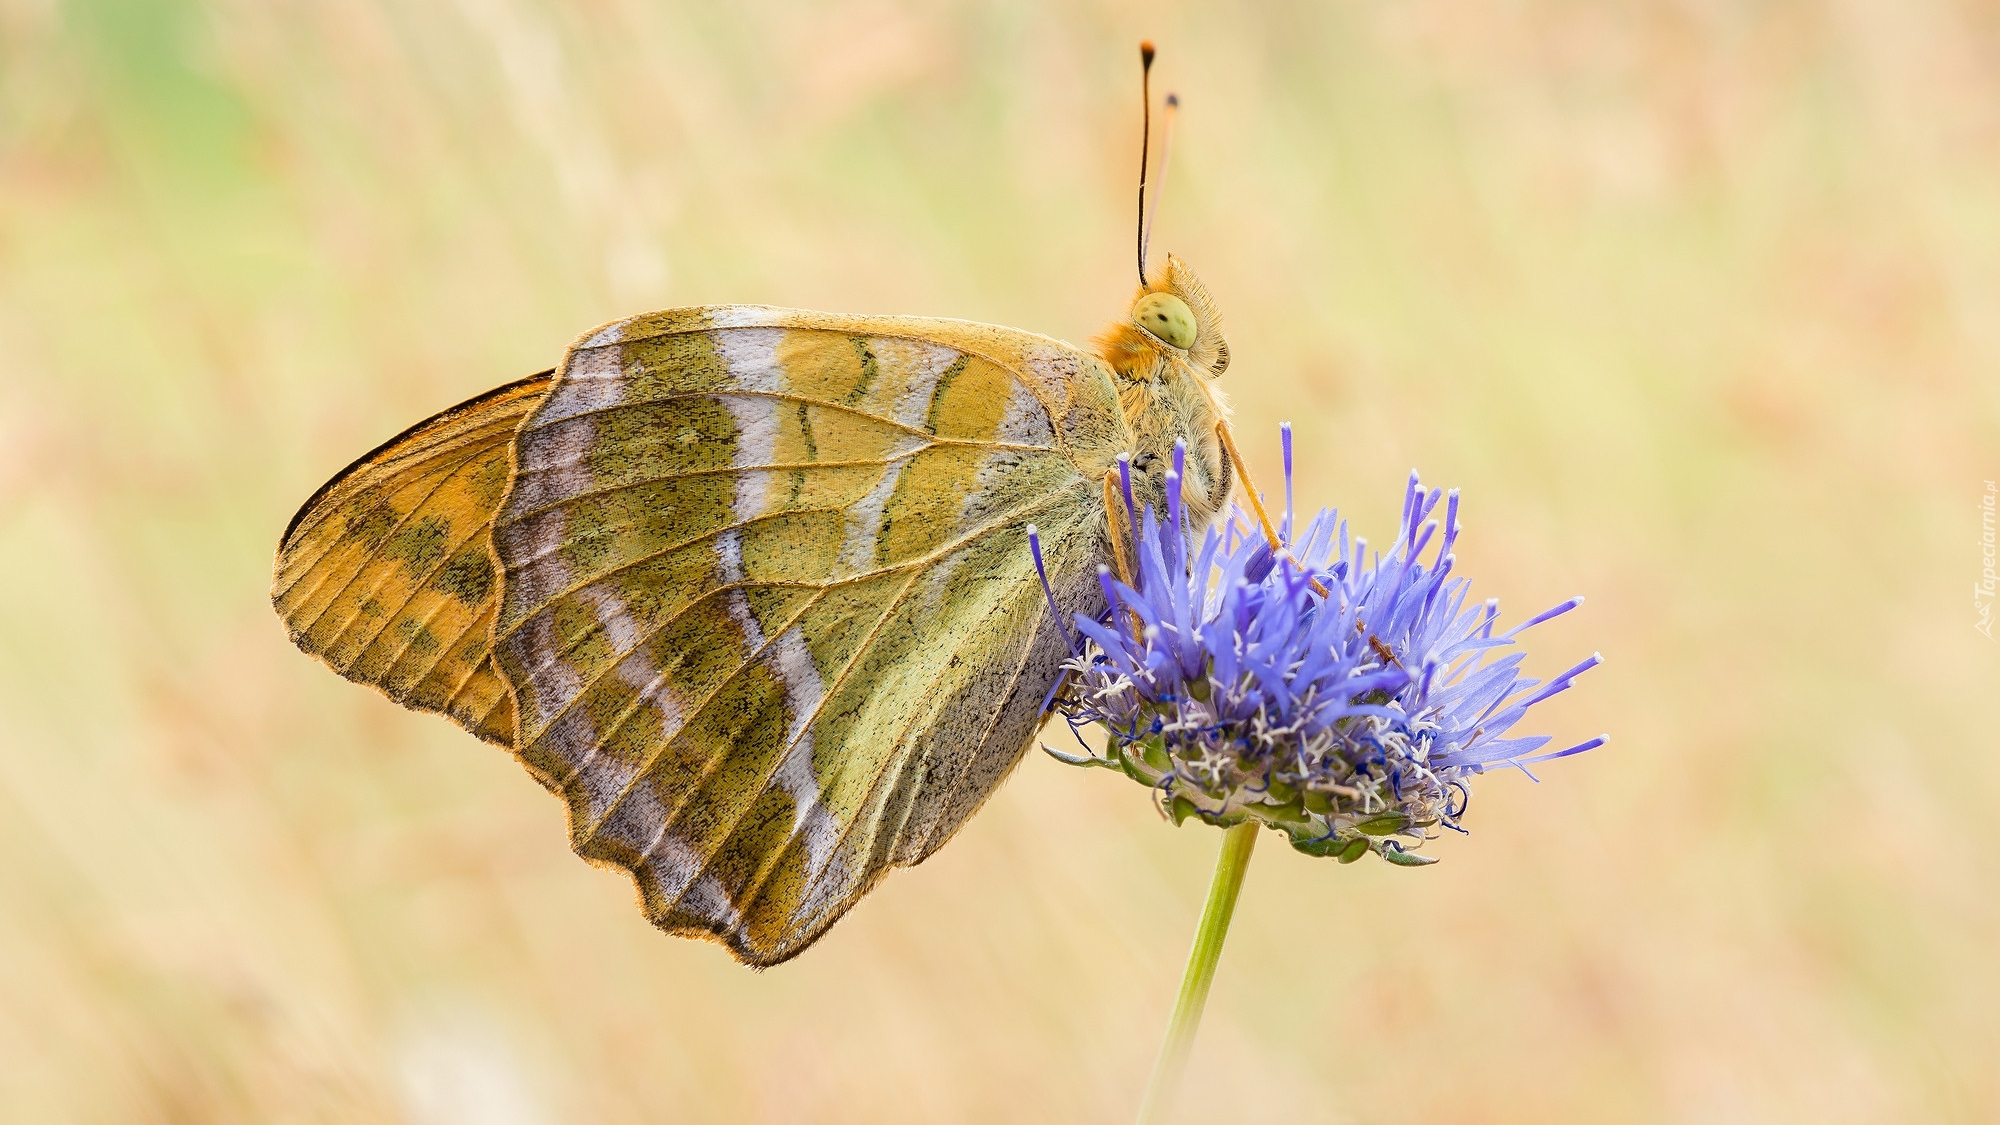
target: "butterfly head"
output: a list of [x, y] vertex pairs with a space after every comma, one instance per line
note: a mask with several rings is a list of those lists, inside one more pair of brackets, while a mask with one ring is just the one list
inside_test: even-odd
[[1133, 298], [1125, 318], [1114, 323], [1095, 340], [1099, 356], [1111, 370], [1130, 434], [1134, 468], [1143, 479], [1134, 485], [1142, 502], [1164, 511], [1164, 476], [1177, 443], [1184, 447], [1186, 470], [1183, 493], [1194, 526], [1204, 526], [1224, 502], [1230, 486], [1231, 469], [1214, 427], [1228, 416], [1228, 405], [1216, 381], [1230, 363], [1220, 315], [1208, 293], [1182, 261], [1170, 255]]
[[1204, 380], [1220, 376], [1229, 365], [1229, 350], [1222, 331], [1220, 315], [1206, 289], [1183, 262], [1169, 254], [1164, 265], [1133, 298], [1126, 322], [1112, 325], [1098, 340], [1103, 357], [1117, 374], [1128, 380], [1155, 382], [1177, 374]]

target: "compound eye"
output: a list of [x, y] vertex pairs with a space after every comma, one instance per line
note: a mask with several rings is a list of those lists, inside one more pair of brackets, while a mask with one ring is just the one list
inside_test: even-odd
[[1195, 321], [1191, 309], [1184, 301], [1168, 293], [1150, 293], [1136, 302], [1132, 310], [1133, 320], [1157, 338], [1176, 348], [1186, 349], [1192, 346], [1196, 337]]

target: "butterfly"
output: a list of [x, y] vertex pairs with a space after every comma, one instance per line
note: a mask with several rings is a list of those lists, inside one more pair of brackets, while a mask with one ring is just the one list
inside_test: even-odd
[[[649, 919], [671, 933], [721, 940], [741, 962], [768, 967], [804, 951], [892, 868], [920, 863], [960, 829], [1027, 752], [1070, 650], [1063, 620], [1107, 612], [1098, 567], [1119, 561], [1128, 531], [1121, 458], [1137, 505], [1161, 509], [1176, 444], [1188, 521], [1205, 527], [1230, 493], [1234, 458], [1215, 381], [1229, 364], [1219, 313], [1205, 288], [1177, 257], [1148, 277], [1141, 219], [1138, 294], [1090, 350], [1025, 331], [949, 319], [831, 314], [741, 304], [674, 309], [617, 320], [577, 338], [557, 366], [427, 418], [353, 463], [311, 496], [282, 534], [272, 597], [294, 643], [344, 676], [506, 748], [567, 805], [572, 846], [583, 858], [629, 871]], [[1047, 583], [1028, 542], [1035, 528]]]

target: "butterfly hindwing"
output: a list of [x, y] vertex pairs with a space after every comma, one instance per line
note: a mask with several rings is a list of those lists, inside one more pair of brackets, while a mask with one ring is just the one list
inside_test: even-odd
[[513, 746], [514, 704], [490, 657], [490, 633], [499, 591], [490, 550], [490, 531], [508, 482], [514, 433], [555, 382], [552, 370], [498, 389], [431, 417], [366, 455], [328, 482], [300, 509], [281, 541], [275, 567], [272, 599], [294, 642], [350, 679], [374, 686], [408, 707], [445, 713], [481, 739]]
[[1039, 523], [1058, 602], [1091, 613], [1104, 534], [1098, 483], [1127, 439], [1114, 390], [1098, 362], [1042, 336], [958, 322], [726, 307], [672, 311], [615, 323], [578, 342], [515, 444], [514, 476], [492, 539], [502, 572], [494, 656], [520, 702], [518, 753], [566, 795], [576, 850], [633, 872], [650, 917], [672, 931], [718, 936], [748, 962], [770, 964], [801, 951], [893, 864], [917, 862], [952, 834], [1015, 763], [1034, 731], [1065, 648], [1029, 558], [1024, 528]]

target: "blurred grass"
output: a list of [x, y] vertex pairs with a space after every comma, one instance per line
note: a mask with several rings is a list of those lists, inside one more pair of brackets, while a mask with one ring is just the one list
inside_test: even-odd
[[1151, 34], [1186, 105], [1158, 245], [1187, 257], [1228, 310], [1241, 426], [1268, 477], [1278, 420], [1298, 425], [1304, 501], [1340, 504], [1380, 535], [1411, 465], [1466, 492], [1463, 570], [1519, 614], [1582, 591], [1586, 610], [1537, 631], [1543, 670], [1598, 647], [1611, 661], [1542, 719], [1560, 738], [1612, 731], [1607, 750], [1480, 786], [1467, 839], [1424, 872], [1332, 865], [1260, 848], [1195, 1059], [1187, 1119], [1955, 1122], [1999, 1120], [1996, 647], [1970, 629], [1980, 490], [2000, 461], [2000, 11], [1938, 0], [1718, 3], [986, 4], [299, 3], [0, 0], [0, 1035], [0, 1115], [23, 1121], [1120, 1121], [1136, 1106], [1218, 837], [1164, 827], [1132, 786], [1032, 758], [960, 839], [924, 867], [895, 875], [803, 960], [761, 976], [647, 927], [624, 880], [567, 854], [560, 810], [503, 755], [336, 678], [288, 647], [265, 599], [271, 545], [296, 504], [342, 463], [422, 415], [546, 365], [585, 327], [651, 306], [736, 301], [970, 317], [1086, 340], [1128, 298], [1135, 39]]

